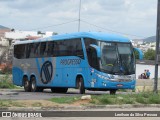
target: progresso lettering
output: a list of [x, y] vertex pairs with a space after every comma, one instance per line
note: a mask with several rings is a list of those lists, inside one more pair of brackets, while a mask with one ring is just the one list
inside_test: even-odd
[[81, 63], [81, 59], [62, 59], [60, 62], [60, 64], [65, 65], [77, 65]]

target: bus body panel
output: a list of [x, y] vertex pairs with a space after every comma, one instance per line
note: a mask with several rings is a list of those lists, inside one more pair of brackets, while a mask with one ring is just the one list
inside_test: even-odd
[[[34, 58], [24, 59], [20, 59], [14, 58], [13, 61], [13, 82], [14, 84], [19, 86], [23, 86], [23, 77], [26, 75], [28, 78], [29, 81], [32, 75], [33, 76], [37, 79], [36, 80], [37, 86], [46, 88], [49, 87], [60, 87], [75, 88], [76, 86], [76, 78], [79, 74], [83, 77], [84, 81], [84, 85], [86, 89], [134, 89], [135, 87], [135, 78], [130, 81], [124, 82], [126, 81], [112, 81], [108, 78], [108, 74], [106, 73], [101, 72], [91, 67], [90, 66], [88, 62], [84, 40], [83, 38], [87, 37], [88, 38], [94, 38], [98, 40], [107, 41], [109, 40], [113, 42], [126, 42], [130, 43], [129, 39], [117, 36], [113, 36], [111, 35], [107, 36], [100, 33], [80, 33], [78, 34], [70, 34], [54, 36], [49, 38], [41, 39], [43, 40], [31, 41], [18, 42], [15, 44], [23, 44], [23, 43], [27, 44], [29, 42], [33, 43], [39, 41], [37, 42], [44, 41], [42, 42], [49, 41], [56, 41], [66, 39], [76, 38], [80, 38], [81, 40], [83, 51], [84, 56], [83, 58], [76, 56], [70, 56], [50, 57]], [[135, 76], [134, 73], [133, 76]]]
[[[85, 76], [86, 72], [86, 63], [83, 59], [76, 57], [72, 56], [74, 57], [66, 57], [48, 58], [39, 58], [34, 59], [34, 58], [26, 60], [14, 60], [13, 65], [13, 80], [15, 85], [23, 86], [22, 85], [22, 80], [24, 75], [27, 75], [29, 80], [32, 75], [36, 77], [37, 86], [48, 87], [75, 87], [76, 83], [75, 83], [77, 75], [80, 75]], [[41, 79], [42, 68], [43, 64], [47, 61], [51, 61], [53, 68], [53, 73], [51, 81], [46, 84], [43, 83]]]

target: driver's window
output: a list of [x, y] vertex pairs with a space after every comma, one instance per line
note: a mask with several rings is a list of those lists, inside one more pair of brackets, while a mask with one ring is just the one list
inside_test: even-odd
[[90, 47], [88, 51], [88, 59], [90, 66], [96, 69], [99, 69], [98, 58], [97, 57], [97, 53], [96, 49], [95, 49], [91, 47]]

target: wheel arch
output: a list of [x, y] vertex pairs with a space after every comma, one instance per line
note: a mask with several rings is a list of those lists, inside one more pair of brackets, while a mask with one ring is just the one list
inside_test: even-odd
[[81, 74], [77, 74], [76, 79], [75, 85], [77, 89], [78, 85], [78, 81], [81, 79], [78, 79], [82, 77], [83, 79], [84, 85], [85, 87], [85, 79], [83, 75]]
[[31, 82], [31, 78], [34, 77], [37, 83], [37, 78], [35, 74], [31, 74], [30, 76], [30, 80]]

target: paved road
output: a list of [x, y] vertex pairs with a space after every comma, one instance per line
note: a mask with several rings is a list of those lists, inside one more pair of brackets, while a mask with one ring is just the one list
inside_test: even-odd
[[[1, 88], [0, 93], [0, 99], [15, 99], [24, 100], [22, 99], [28, 100], [26, 99], [33, 100], [37, 100], [41, 99], [42, 100], [51, 98], [56, 97], [72, 96], [81, 96], [81, 94], [79, 94], [77, 89], [69, 89], [67, 93], [66, 94], [52, 93], [50, 89], [46, 89], [42, 92], [24, 92], [24, 90], [23, 89], [17, 90], [2, 90]], [[105, 91], [87, 91], [86, 89], [86, 93], [85, 95], [89, 94], [92, 95], [96, 95], [109, 94], [109, 92], [107, 91], [103, 92]], [[120, 93], [116, 93], [119, 94], [123, 94], [123, 92], [118, 92]]]

